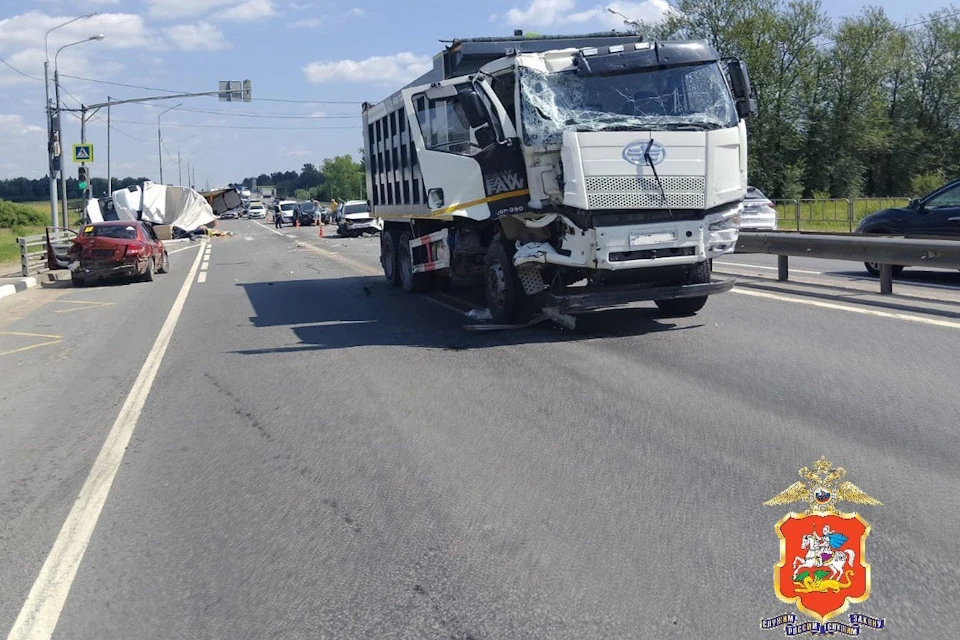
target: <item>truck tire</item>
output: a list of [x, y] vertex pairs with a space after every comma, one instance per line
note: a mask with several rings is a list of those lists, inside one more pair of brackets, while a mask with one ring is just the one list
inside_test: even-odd
[[399, 277], [401, 285], [406, 292], [410, 293], [421, 292], [425, 291], [429, 288], [431, 280], [431, 273], [413, 273], [412, 251], [410, 247], [410, 242], [412, 238], [412, 234], [408, 231], [404, 231], [399, 237], [397, 244], [397, 257]]
[[[871, 276], [878, 277], [880, 273], [880, 263], [870, 262], [864, 262], [866, 269]], [[892, 276], [895, 277], [899, 275], [905, 267], [901, 265], [891, 265], [892, 272]]]
[[[676, 317], [693, 315], [700, 311], [707, 302], [708, 296], [697, 296], [699, 297], [665, 299], [655, 301], [658, 308], [668, 317], [674, 316]], [[709, 283], [711, 278], [711, 265], [707, 260], [694, 265], [688, 278], [688, 284], [702, 284]]]
[[398, 234], [394, 231], [384, 231], [381, 235], [381, 254], [380, 259], [386, 281], [391, 286], [400, 286], [400, 280], [398, 257]]
[[505, 241], [498, 235], [494, 239], [487, 251], [485, 259], [485, 288], [488, 307], [494, 322], [502, 324], [518, 324], [527, 322], [533, 314], [533, 301], [525, 294], [512, 259], [512, 251], [509, 251]]

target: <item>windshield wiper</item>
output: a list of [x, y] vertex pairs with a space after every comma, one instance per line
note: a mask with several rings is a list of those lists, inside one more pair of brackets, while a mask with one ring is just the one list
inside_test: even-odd
[[661, 125], [662, 130], [675, 131], [694, 131], [713, 130], [723, 128], [720, 124], [712, 122], [697, 122], [693, 123], [670, 123]]
[[667, 209], [669, 217], [673, 219], [672, 209], [668, 205], [662, 181], [657, 172], [650, 151], [654, 143], [652, 136], [644, 151], [644, 157], [651, 169], [660, 191], [662, 199], [662, 203]]

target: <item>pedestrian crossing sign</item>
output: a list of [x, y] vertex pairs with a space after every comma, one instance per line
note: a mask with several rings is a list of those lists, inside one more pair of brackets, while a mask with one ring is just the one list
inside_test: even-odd
[[83, 163], [93, 163], [93, 144], [89, 143], [73, 144], [73, 158], [74, 162]]

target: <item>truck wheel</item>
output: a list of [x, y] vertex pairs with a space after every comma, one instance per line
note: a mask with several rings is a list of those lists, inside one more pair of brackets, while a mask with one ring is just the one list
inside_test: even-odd
[[381, 254], [380, 258], [385, 278], [388, 284], [392, 286], [398, 286], [400, 283], [400, 279], [397, 250], [398, 243], [397, 234], [392, 231], [385, 231], [381, 236]]
[[533, 307], [531, 299], [524, 293], [509, 251], [499, 234], [493, 241], [487, 251], [485, 259], [485, 286], [487, 302], [493, 321], [497, 323], [515, 324], [527, 322], [532, 315]]
[[412, 251], [410, 247], [410, 242], [412, 238], [411, 232], [405, 231], [399, 237], [397, 244], [398, 269], [400, 282], [404, 290], [409, 293], [420, 292], [427, 290], [430, 284], [430, 273], [414, 273], [413, 266]]
[[[865, 262], [864, 264], [869, 274], [875, 277], [878, 277], [880, 272], [880, 264], [873, 262]], [[892, 265], [892, 276], [895, 277], [899, 275], [905, 267], [901, 265]]]
[[[700, 296], [696, 297], [667, 299], [654, 301], [665, 316], [686, 316], [693, 315], [702, 309], [707, 302], [708, 296]], [[709, 283], [711, 278], [711, 266], [708, 260], [694, 265], [688, 278], [688, 284], [702, 284]]]

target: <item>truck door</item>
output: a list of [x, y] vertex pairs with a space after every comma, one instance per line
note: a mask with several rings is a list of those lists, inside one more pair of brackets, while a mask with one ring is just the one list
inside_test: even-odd
[[[509, 144], [503, 133], [502, 123], [489, 116], [490, 96], [473, 88], [465, 79], [462, 83], [410, 90], [406, 94], [408, 112], [417, 118], [410, 117], [412, 138], [416, 148], [430, 208], [434, 215], [443, 216], [458, 214], [478, 221], [528, 210], [529, 192], [522, 154], [518, 144]], [[486, 105], [484, 120], [478, 119], [477, 100]]]

